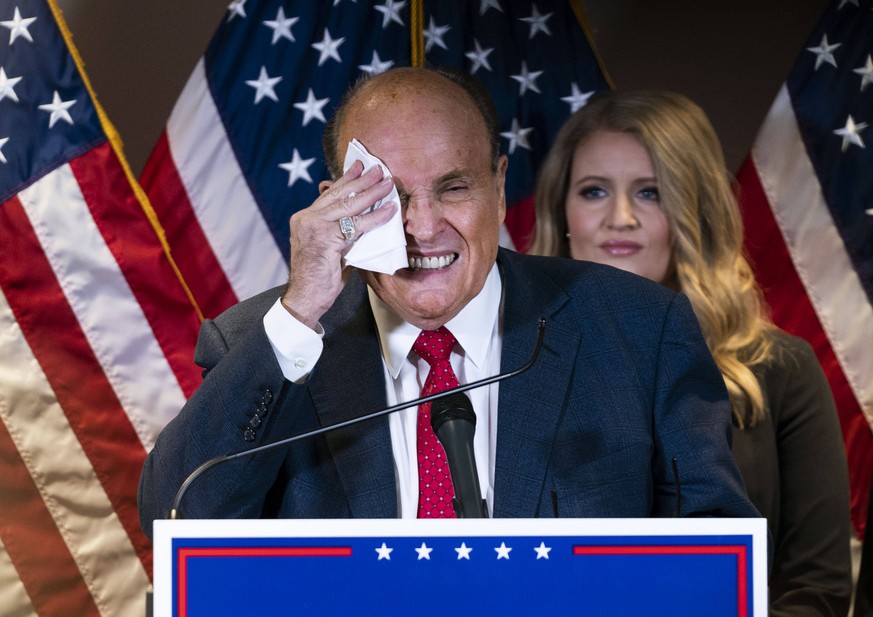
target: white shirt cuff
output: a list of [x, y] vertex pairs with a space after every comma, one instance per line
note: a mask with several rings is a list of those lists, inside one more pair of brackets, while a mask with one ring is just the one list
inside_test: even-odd
[[285, 378], [294, 383], [302, 383], [314, 367], [323, 350], [323, 341], [324, 331], [319, 322], [316, 332], [300, 322], [287, 311], [281, 303], [281, 299], [277, 299], [275, 303], [265, 315], [263, 321], [266, 333], [278, 362]]

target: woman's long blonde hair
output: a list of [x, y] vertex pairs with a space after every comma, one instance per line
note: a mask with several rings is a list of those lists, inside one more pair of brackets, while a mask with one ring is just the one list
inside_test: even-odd
[[735, 422], [741, 427], [753, 426], [767, 414], [762, 388], [751, 369], [771, 357], [773, 350], [770, 333], [774, 327], [764, 313], [763, 299], [743, 250], [743, 230], [740, 212], [717, 135], [702, 109], [684, 96], [659, 90], [629, 93], [609, 93], [602, 95], [574, 114], [562, 128], [539, 174], [536, 193], [537, 228], [530, 253], [570, 257], [565, 208], [573, 156], [578, 144], [596, 131], [626, 132], [634, 136], [649, 150], [658, 183], [660, 202], [669, 223], [673, 237], [672, 280], [666, 283], [688, 295], [713, 357], [724, 378], [731, 401]]

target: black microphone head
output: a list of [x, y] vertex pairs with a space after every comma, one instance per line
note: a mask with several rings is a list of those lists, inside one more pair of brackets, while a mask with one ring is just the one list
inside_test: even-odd
[[476, 416], [471, 401], [465, 393], [461, 392], [457, 392], [433, 401], [431, 409], [431, 426], [435, 433], [439, 433], [439, 429], [448, 421], [458, 419], [468, 421], [474, 428], [476, 424]]

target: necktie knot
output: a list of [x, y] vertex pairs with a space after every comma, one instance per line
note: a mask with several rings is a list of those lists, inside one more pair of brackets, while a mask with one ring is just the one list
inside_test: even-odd
[[423, 330], [421, 332], [413, 345], [413, 349], [419, 357], [426, 361], [429, 365], [433, 366], [435, 362], [448, 360], [457, 342], [454, 336], [448, 329], [443, 326], [435, 330]]

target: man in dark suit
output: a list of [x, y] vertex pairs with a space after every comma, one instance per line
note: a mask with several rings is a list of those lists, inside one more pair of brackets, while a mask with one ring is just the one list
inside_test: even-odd
[[[204, 383], [160, 436], [144, 467], [140, 489], [140, 517], [148, 535], [152, 519], [165, 517], [185, 476], [207, 459], [329, 425], [417, 397], [431, 370], [416, 341], [419, 332], [453, 333], [449, 373], [463, 383], [523, 364], [534, 347], [540, 317], [547, 321], [543, 349], [533, 367], [517, 377], [470, 392], [477, 418], [475, 451], [481, 488], [493, 517], [759, 516], [748, 499], [730, 452], [730, 414], [723, 381], [710, 356], [686, 298], [613, 268], [575, 261], [520, 255], [497, 247], [505, 210], [504, 181], [508, 159], [499, 155], [497, 122], [486, 95], [460, 76], [422, 69], [393, 69], [356, 86], [326, 129], [325, 150], [335, 181], [321, 183], [321, 197], [291, 219], [291, 268], [288, 285], [245, 301], [202, 327], [196, 361], [206, 370]], [[215, 467], [193, 483], [181, 506], [187, 518], [270, 517], [306, 518], [451, 516], [451, 508], [431, 508], [431, 500], [446, 499], [440, 477], [444, 453], [423, 447], [415, 409], [409, 409]], [[400, 206], [410, 266], [391, 275], [343, 268], [342, 259], [356, 239], [387, 222]], [[377, 167], [365, 174], [359, 162], [343, 174], [337, 161], [354, 137], [392, 170], [386, 179]], [[367, 212], [370, 206], [389, 195], [395, 184], [402, 202]], [[421, 471], [438, 458], [434, 471]]]

